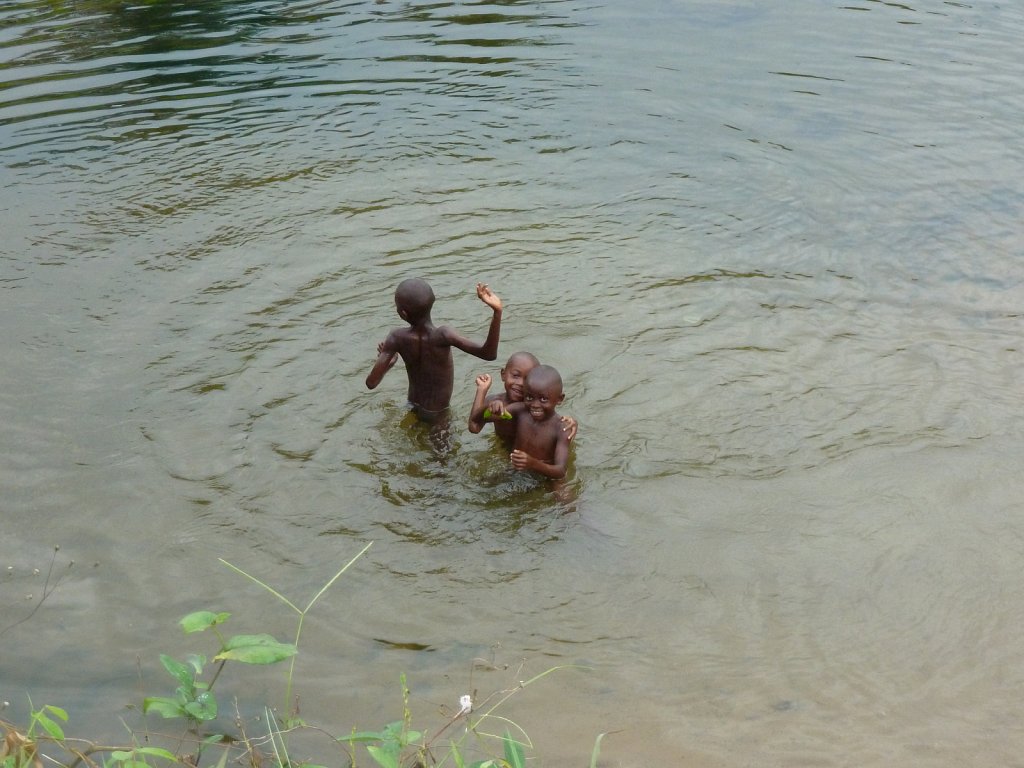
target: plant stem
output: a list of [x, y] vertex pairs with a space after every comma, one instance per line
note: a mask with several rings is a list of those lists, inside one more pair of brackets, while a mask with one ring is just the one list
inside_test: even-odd
[[[300, 609], [290, 600], [264, 582], [253, 576], [222, 558], [217, 558], [226, 566], [249, 579], [265, 589], [295, 611], [299, 616], [296, 631], [294, 645], [297, 651], [304, 619], [306, 614], [326, 591], [373, 545], [372, 541], [365, 545], [363, 549], [348, 561], [331, 579], [327, 581], [309, 602], [304, 609]], [[296, 656], [292, 655], [287, 679], [284, 709], [286, 720], [290, 718], [291, 704], [291, 696], [294, 668]]]

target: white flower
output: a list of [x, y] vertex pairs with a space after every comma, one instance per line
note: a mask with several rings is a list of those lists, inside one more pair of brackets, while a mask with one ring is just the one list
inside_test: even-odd
[[471, 695], [465, 694], [460, 697], [460, 710], [457, 714], [457, 716], [470, 713], [473, 705]]

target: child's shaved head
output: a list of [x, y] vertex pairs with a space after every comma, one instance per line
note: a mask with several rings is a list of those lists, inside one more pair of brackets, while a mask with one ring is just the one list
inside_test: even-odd
[[429, 314], [435, 299], [432, 289], [425, 280], [418, 278], [409, 278], [401, 282], [395, 292], [395, 303], [400, 315], [410, 322], [414, 322]]
[[512, 354], [508, 359], [506, 364], [506, 368], [517, 367], [533, 368], [539, 365], [539, 360], [532, 353], [525, 351], [520, 351]]
[[535, 390], [546, 390], [549, 392], [555, 392], [560, 396], [563, 392], [563, 383], [559, 372], [553, 367], [549, 365], [538, 365], [529, 372], [526, 377], [526, 385], [528, 389]]

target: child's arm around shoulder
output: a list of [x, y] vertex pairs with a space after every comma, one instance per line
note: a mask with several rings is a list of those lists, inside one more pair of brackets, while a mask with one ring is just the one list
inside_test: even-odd
[[571, 442], [578, 432], [578, 423], [576, 419], [567, 415], [565, 415], [560, 418], [563, 431], [566, 433], [568, 441]]
[[[482, 424], [496, 422], [500, 420], [513, 420], [516, 407], [521, 409], [522, 403], [515, 403], [509, 404], [505, 402], [501, 393], [490, 396], [481, 402], [479, 398], [480, 389], [478, 387], [478, 398], [474, 403], [474, 408], [471, 414], [471, 423], [475, 420]], [[476, 380], [479, 382], [487, 374], [483, 374]]]

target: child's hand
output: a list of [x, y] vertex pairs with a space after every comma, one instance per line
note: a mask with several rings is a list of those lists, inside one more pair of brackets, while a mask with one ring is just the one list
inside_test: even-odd
[[486, 392], [489, 388], [492, 382], [491, 376], [485, 373], [477, 376], [475, 381], [478, 391]]
[[516, 449], [510, 455], [511, 462], [514, 468], [519, 471], [527, 470], [529, 455], [524, 451]]
[[578, 430], [578, 423], [572, 416], [562, 416], [561, 419], [563, 432], [568, 433], [567, 439], [571, 442], [575, 436]]
[[[488, 410], [490, 410], [491, 414], [496, 417], [504, 417], [507, 412], [506, 404], [502, 400], [495, 398], [489, 405]], [[507, 418], [511, 418], [510, 414]]]
[[491, 291], [487, 284], [478, 283], [476, 289], [478, 297], [485, 303], [495, 311], [500, 311], [502, 307], [501, 299]]

